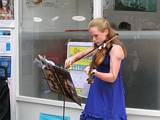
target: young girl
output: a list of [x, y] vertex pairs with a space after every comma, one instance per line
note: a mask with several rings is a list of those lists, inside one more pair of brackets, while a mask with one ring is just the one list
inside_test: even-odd
[[[126, 55], [126, 50], [124, 46], [117, 37], [110, 41], [111, 46], [104, 56], [103, 55], [104, 59], [100, 65], [96, 65], [96, 68], [91, 71], [94, 80], [90, 87], [89, 93], [88, 96], [85, 107], [80, 117], [80, 120], [127, 120], [125, 108], [125, 103], [124, 90], [122, 80], [120, 74], [122, 62]], [[97, 46], [101, 45], [104, 42], [108, 41], [114, 37], [115, 35], [116, 37], [116, 32], [111, 28], [109, 22], [105, 19], [101, 18], [97, 18], [92, 20], [89, 24], [89, 32], [92, 38], [94, 43], [94, 47], [78, 53], [75, 55], [67, 59], [65, 63], [65, 67], [68, 67], [84, 55], [88, 53], [92, 50]], [[90, 69], [86, 69], [87, 74], [88, 73]]]

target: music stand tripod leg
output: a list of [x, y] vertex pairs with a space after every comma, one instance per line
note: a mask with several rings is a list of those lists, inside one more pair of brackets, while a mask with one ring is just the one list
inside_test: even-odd
[[[65, 95], [66, 95], [64, 90], [63, 89], [62, 87], [61, 89], [63, 93], [62, 97], [63, 95], [63, 120], [65, 120]], [[55, 71], [55, 76], [58, 81], [59, 84], [60, 82], [60, 77], [59, 77], [57, 72], [55, 68], [53, 66], [54, 73]], [[61, 86], [61, 85], [60, 84], [60, 86]]]
[[65, 120], [65, 96], [63, 96], [63, 120]]

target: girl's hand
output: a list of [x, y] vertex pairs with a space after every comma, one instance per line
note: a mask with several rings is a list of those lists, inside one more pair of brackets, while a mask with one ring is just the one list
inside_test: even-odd
[[94, 75], [95, 73], [96, 71], [97, 73], [96, 69], [94, 69], [90, 72], [92, 73], [89, 73], [90, 69], [90, 66], [87, 66], [84, 70], [89, 76], [89, 74]]
[[88, 66], [83, 70], [88, 74], [89, 74], [90, 66]]
[[65, 68], [69, 68], [74, 62], [74, 57], [68, 57], [70, 58], [66, 59], [65, 64]]

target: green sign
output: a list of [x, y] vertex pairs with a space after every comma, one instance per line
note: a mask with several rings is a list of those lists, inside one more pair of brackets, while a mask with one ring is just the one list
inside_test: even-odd
[[119, 10], [130, 11], [137, 11], [152, 12], [156, 12], [157, 10], [157, 0], [115, 0], [115, 10]]

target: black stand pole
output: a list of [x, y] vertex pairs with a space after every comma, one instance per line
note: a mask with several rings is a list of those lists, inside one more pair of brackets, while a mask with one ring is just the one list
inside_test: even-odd
[[63, 96], [63, 120], [65, 120], [65, 96]]
[[60, 84], [61, 82], [60, 83], [61, 80], [54, 66], [53, 68], [55, 75], [55, 77], [58, 81], [60, 87], [64, 95], [63, 96], [63, 120], [65, 120], [65, 92], [63, 88], [62, 88]]

